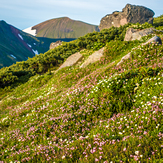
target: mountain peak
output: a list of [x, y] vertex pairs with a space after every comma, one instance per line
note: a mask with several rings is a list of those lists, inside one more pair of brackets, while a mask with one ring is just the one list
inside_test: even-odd
[[[35, 31], [36, 36], [38, 37], [55, 38], [77, 38], [83, 36], [88, 33], [90, 33], [94, 31], [99, 31], [98, 26], [89, 24], [84, 22], [79, 21], [70, 19], [69, 17], [59, 17], [61, 18], [56, 18], [45, 21], [34, 26], [30, 28], [30, 34]], [[26, 29], [22, 31], [29, 33], [27, 29], [29, 29], [29, 28]]]

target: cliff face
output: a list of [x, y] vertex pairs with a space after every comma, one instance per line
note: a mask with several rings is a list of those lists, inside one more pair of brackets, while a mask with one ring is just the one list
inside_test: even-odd
[[122, 10], [122, 12], [116, 11], [111, 14], [109, 14], [102, 18], [100, 23], [99, 28], [101, 30], [107, 28], [109, 28], [113, 26], [118, 27], [121, 25], [124, 25], [128, 23], [135, 23], [140, 22], [138, 23], [142, 24], [146, 22], [147, 22], [151, 24], [153, 23], [153, 19], [154, 13], [152, 10], [147, 8], [143, 6], [139, 6], [128, 4]]

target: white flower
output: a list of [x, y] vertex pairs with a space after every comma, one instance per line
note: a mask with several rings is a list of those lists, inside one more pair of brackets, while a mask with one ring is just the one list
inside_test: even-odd
[[139, 155], [139, 151], [135, 151], [135, 154], [138, 155]]
[[62, 159], [66, 158], [64, 157], [66, 156], [62, 156]]
[[140, 155], [141, 159], [143, 156], [144, 155]]

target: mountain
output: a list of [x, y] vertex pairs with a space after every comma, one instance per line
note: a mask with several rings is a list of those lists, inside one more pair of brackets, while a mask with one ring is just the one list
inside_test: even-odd
[[[50, 43], [53, 42], [55, 42], [59, 39], [40, 38], [36, 38], [36, 37], [22, 31], [13, 26], [8, 24], [4, 21], [0, 21], [0, 68], [12, 65], [12, 64], [17, 62], [18, 61], [24, 61], [28, 59], [29, 56], [30, 58], [36, 55], [36, 54], [43, 53], [49, 50]], [[73, 39], [62, 39], [62, 41], [70, 41]]]
[[[0, 68], [5, 67], [3, 66], [8, 66], [19, 61], [27, 60], [29, 58], [27, 57], [32, 57], [34, 56], [42, 51], [42, 52], [46, 49], [42, 48], [41, 49], [42, 44], [38, 39], [30, 35], [25, 33], [11, 25], [8, 24], [4, 21], [0, 21]], [[44, 49], [43, 51], [41, 50]]]
[[34, 35], [38, 37], [55, 38], [77, 38], [83, 36], [88, 33], [90, 33], [94, 31], [99, 31], [98, 26], [89, 24], [79, 21], [73, 20], [67, 17], [62, 17], [60, 18], [52, 19], [41, 23], [32, 27], [28, 28], [22, 31], [24, 31]]

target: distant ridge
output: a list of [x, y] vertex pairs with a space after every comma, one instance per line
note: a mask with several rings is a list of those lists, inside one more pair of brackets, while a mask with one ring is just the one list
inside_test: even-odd
[[13, 26], [8, 24], [4, 21], [0, 21], [0, 68], [12, 65], [12, 64], [17, 62], [20, 61], [24, 61], [28, 59], [29, 56], [31, 58], [37, 54], [47, 52], [45, 51], [49, 50], [49, 46], [52, 41], [55, 42], [55, 40], [53, 39], [48, 39], [44, 40], [40, 38], [39, 39], [29, 34], [24, 32]]
[[[88, 33], [90, 33], [94, 31], [99, 31], [99, 30], [98, 26], [89, 24], [84, 22], [80, 21], [73, 20], [67, 17], [62, 17], [60, 18], [59, 18], [48, 20], [32, 27], [30, 31], [33, 32], [35, 29], [36, 31], [36, 37], [56, 38], [77, 38], [83, 36]], [[24, 29], [23, 31], [25, 31]]]

